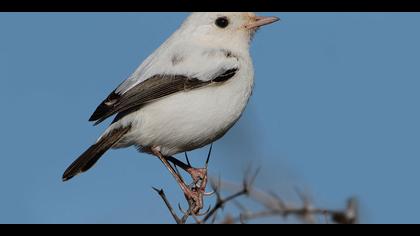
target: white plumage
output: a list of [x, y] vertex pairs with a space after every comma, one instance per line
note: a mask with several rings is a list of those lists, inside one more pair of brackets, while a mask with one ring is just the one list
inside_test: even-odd
[[249, 52], [249, 44], [255, 32], [260, 26], [277, 21], [277, 17], [257, 17], [254, 13], [234, 12], [212, 12], [208, 13], [193, 13], [184, 22], [179, 29], [175, 32], [139, 66], [137, 70], [100, 104], [90, 120], [100, 122], [114, 114], [118, 114], [116, 119], [93, 145], [72, 164], [63, 175], [63, 179], [67, 180], [79, 173], [88, 170], [108, 148], [120, 148], [134, 145], [143, 151], [155, 154], [157, 149], [159, 155], [168, 156], [202, 147], [222, 137], [235, 123], [241, 116], [252, 92], [254, 77], [253, 65]]
[[221, 86], [216, 84], [201, 88], [177, 93], [149, 104], [137, 111], [126, 116], [116, 123], [111, 125], [109, 129], [113, 129], [122, 125], [132, 124], [132, 130], [114, 147], [126, 147], [131, 145], [135, 145], [141, 147], [149, 147], [154, 146], [158, 147], [163, 155], [170, 156], [177, 153], [192, 150], [206, 145], [212, 142], [223, 134], [238, 120], [244, 109], [251, 94], [254, 77], [250, 59], [248, 54], [244, 54], [238, 62], [240, 69], [235, 76], [227, 81]]
[[[235, 76], [227, 81], [222, 85], [213, 85], [189, 91], [184, 91], [171, 95], [149, 104], [137, 111], [128, 115], [116, 123], [110, 126], [106, 132], [118, 127], [132, 124], [132, 130], [113, 148], [119, 148], [134, 145], [140, 147], [148, 147], [155, 146], [160, 149], [162, 154], [168, 156], [205, 146], [221, 136], [239, 119], [248, 101], [252, 91], [254, 76], [252, 61], [249, 52], [250, 32], [241, 30], [235, 33], [255, 15], [251, 13], [193, 13], [185, 22], [166, 42], [145, 60], [131, 77], [116, 90], [123, 93], [156, 73], [163, 74], [180, 74], [198, 78], [203, 81], [211, 80], [218, 71], [231, 68], [239, 68]], [[234, 23], [232, 30], [218, 29], [214, 24], [214, 20], [218, 17], [228, 15]], [[171, 63], [174, 56], [183, 60], [178, 63]], [[227, 50], [231, 53], [231, 57], [226, 57]], [[199, 24], [200, 20], [206, 23]]]

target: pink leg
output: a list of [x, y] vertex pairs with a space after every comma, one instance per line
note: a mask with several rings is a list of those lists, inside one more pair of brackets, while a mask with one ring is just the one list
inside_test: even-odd
[[[192, 205], [192, 213], [197, 214], [203, 207], [203, 196], [205, 188], [207, 181], [207, 170], [196, 169], [191, 167], [185, 169], [192, 177], [194, 181], [195, 186], [191, 189], [187, 186], [180, 176], [176, 171], [170, 164], [166, 158], [155, 148], [151, 148], [152, 151], [155, 156], [157, 156], [166, 167], [178, 183], [186, 198]], [[196, 185], [200, 182], [201, 181], [200, 185]], [[203, 187], [203, 182], [204, 184], [204, 190]]]

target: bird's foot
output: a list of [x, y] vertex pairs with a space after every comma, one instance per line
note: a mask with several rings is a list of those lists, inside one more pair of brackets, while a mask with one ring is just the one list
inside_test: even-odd
[[[205, 196], [209, 196], [212, 194], [205, 192], [208, 180], [208, 173], [207, 169], [210, 156], [211, 152], [211, 147], [207, 158], [205, 168], [196, 168], [192, 167], [187, 157], [187, 164], [184, 163], [171, 156], [167, 157], [163, 156], [158, 149], [152, 148], [153, 154], [159, 158], [164, 164], [168, 169], [178, 183], [189, 205], [188, 212], [197, 216], [203, 215], [207, 213], [199, 213], [203, 208]], [[176, 168], [179, 167], [188, 173], [191, 177], [193, 181], [191, 184], [187, 185], [182, 177], [180, 173]], [[175, 166], [173, 167], [168, 163], [170, 162]]]
[[192, 207], [192, 213], [196, 215], [201, 215], [200, 210], [204, 209], [203, 208], [203, 200], [206, 195], [205, 188], [206, 190], [207, 181], [208, 177], [207, 176], [207, 168], [193, 168], [191, 167], [185, 170], [190, 174], [190, 175], [193, 181], [193, 182], [190, 186], [190, 191], [189, 196], [185, 195], [190, 204], [190, 207]]
[[207, 183], [207, 168], [193, 168], [191, 167], [186, 170], [190, 175], [193, 181], [191, 188], [194, 189], [198, 189], [204, 191], [206, 187]]

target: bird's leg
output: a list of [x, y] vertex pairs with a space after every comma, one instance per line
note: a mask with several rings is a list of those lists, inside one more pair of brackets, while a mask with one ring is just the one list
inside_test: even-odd
[[186, 171], [190, 174], [194, 182], [195, 186], [202, 196], [206, 195], [205, 191], [207, 183], [208, 172], [208, 165], [210, 158], [213, 144], [211, 144], [210, 147], [205, 164], [205, 167], [203, 168], [195, 168], [191, 167], [191, 164], [187, 169]]
[[175, 179], [179, 185], [191, 207], [192, 207], [192, 213], [194, 214], [198, 214], [201, 209], [203, 208], [203, 194], [201, 194], [199, 190], [198, 192], [194, 187], [190, 189], [185, 183], [182, 179], [182, 178], [170, 164], [168, 161], [172, 161], [171, 162], [185, 170], [184, 167], [188, 166], [187, 165], [172, 157], [164, 157], [159, 150], [155, 148], [151, 148], [153, 154], [158, 157], [161, 161], [166, 167]]
[[[191, 190], [197, 197], [199, 202], [200, 207], [200, 211], [203, 207], [204, 203], [204, 197], [207, 193], [205, 192], [207, 183], [207, 169], [205, 168], [189, 168], [187, 171], [191, 176], [193, 180], [193, 187], [192, 185]], [[205, 215], [207, 212], [200, 214], [198, 210], [195, 214], [198, 215]]]
[[185, 170], [185, 171], [190, 174], [190, 175], [193, 180], [194, 187], [193, 185], [192, 189], [193, 191], [197, 191], [204, 194], [205, 192], [206, 187], [207, 183], [207, 168], [195, 168], [191, 167]]
[[[186, 171], [190, 175], [193, 180], [194, 186], [198, 186], [198, 185], [205, 187], [205, 185], [207, 182], [207, 164], [205, 168], [195, 168], [190, 165], [191, 164], [186, 164], [183, 162], [173, 157], [169, 156], [170, 157], [163, 157], [169, 162], [170, 162], [176, 166], [180, 167], [182, 170]], [[204, 186], [203, 185], [202, 183], [204, 183]]]
[[[170, 157], [165, 157], [167, 161], [168, 161], [179, 167], [188, 173], [189, 173], [193, 181], [192, 185], [190, 189], [195, 195], [196, 196], [198, 201], [196, 205], [199, 206], [199, 210], [202, 209], [203, 205], [203, 200], [204, 196], [209, 196], [213, 194], [211, 193], [207, 193], [205, 192], [208, 180], [208, 165], [211, 154], [212, 149], [212, 145], [211, 144], [204, 168], [193, 168], [189, 162], [187, 154], [185, 153], [187, 161], [187, 164], [173, 157], [169, 156]], [[198, 214], [198, 210], [197, 212], [193, 212], [197, 214]]]
[[[209, 159], [209, 155], [208, 157], [205, 168], [193, 168], [190, 163], [189, 160], [187, 153], [185, 151], [185, 155], [187, 162], [188, 166], [184, 169], [187, 173], [189, 173], [192, 179], [193, 179], [193, 183], [196, 187], [200, 186], [203, 190], [204, 192], [207, 182], [207, 168]], [[210, 146], [210, 152], [208, 153], [211, 153], [211, 148]]]

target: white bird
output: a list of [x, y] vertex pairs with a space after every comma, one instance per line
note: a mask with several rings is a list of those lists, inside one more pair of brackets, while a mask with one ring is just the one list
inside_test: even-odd
[[63, 176], [64, 182], [78, 174], [91, 168], [108, 149], [136, 146], [140, 151], [156, 155], [166, 164], [166, 158], [178, 153], [189, 151], [205, 146], [222, 137], [235, 123], [240, 117], [246, 106], [252, 91], [254, 80], [254, 72], [249, 50], [250, 42], [258, 27], [278, 21], [278, 17], [258, 17], [254, 13], [234, 12], [202, 12], [191, 14], [175, 32], [153, 53], [144, 61], [132, 75], [115, 89], [97, 108], [89, 120], [99, 123], [116, 114], [112, 123], [96, 142], [68, 167]]

